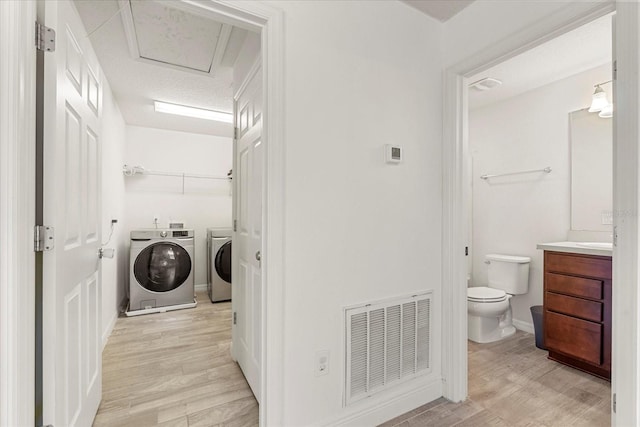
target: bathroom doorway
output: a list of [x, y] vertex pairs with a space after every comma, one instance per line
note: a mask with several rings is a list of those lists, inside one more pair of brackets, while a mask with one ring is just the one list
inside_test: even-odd
[[[589, 202], [577, 207], [583, 192], [576, 184], [576, 171], [580, 169], [576, 153], [586, 148], [595, 151], [596, 144], [577, 145], [571, 138], [577, 131], [569, 132], [572, 112], [583, 111], [596, 123], [605, 127], [608, 153], [595, 153], [591, 156], [607, 163], [601, 167], [608, 176], [608, 190], [606, 212], [612, 212], [612, 119], [585, 111], [590, 107], [595, 84], [612, 81], [612, 16], [606, 15], [468, 78], [468, 141], [469, 235], [468, 364], [469, 398], [512, 424], [526, 419], [555, 424], [609, 425], [611, 385], [606, 381], [547, 359], [548, 352], [535, 346], [533, 321], [530, 308], [543, 305], [544, 257], [537, 244], [573, 240], [610, 240], [613, 230], [610, 224], [588, 228], [571, 220], [576, 212], [586, 213], [591, 207]], [[517, 411], [510, 410], [498, 396], [507, 390], [511, 399], [523, 399]], [[570, 411], [562, 410], [565, 402], [580, 395]], [[602, 86], [612, 100], [612, 84]], [[552, 413], [538, 410], [541, 406], [558, 409]], [[491, 293], [494, 299], [470, 297]], [[593, 214], [600, 221], [600, 211]]]
[[[607, 3], [582, 7], [576, 4], [567, 5], [561, 14], [552, 19], [539, 21], [525, 32], [506, 37], [481, 54], [450, 67], [445, 74], [445, 126], [444, 219], [444, 281], [453, 285], [445, 288], [445, 317], [445, 336], [452, 336], [445, 351], [453, 357], [445, 369], [445, 396], [454, 401], [464, 400], [467, 395], [467, 323], [460, 324], [459, 319], [466, 319], [467, 260], [462, 249], [468, 244], [467, 225], [471, 220], [466, 205], [469, 196], [465, 189], [468, 181], [468, 147], [465, 143], [467, 129], [466, 84], [471, 83], [466, 78], [555, 37], [617, 10], [615, 30], [618, 60], [622, 54], [633, 63], [637, 58], [637, 51], [632, 48], [638, 42], [633, 37], [623, 36], [638, 24], [634, 20], [637, 5]], [[638, 136], [630, 125], [636, 112], [636, 105], [623, 89], [635, 85], [632, 73], [625, 61], [622, 69], [618, 61], [618, 79], [614, 88], [617, 100], [631, 111], [618, 110], [614, 119], [618, 140], [614, 139], [614, 161], [616, 165], [614, 181], [614, 206], [616, 210], [634, 206], [638, 198], [634, 171], [637, 166], [633, 162], [637, 149], [633, 143]], [[637, 276], [632, 259], [637, 252], [636, 217], [620, 215], [617, 219], [618, 249], [622, 246], [625, 250], [615, 249], [616, 257], [614, 271], [615, 277], [627, 279], [614, 297], [614, 324], [633, 322], [615, 307], [635, 310], [638, 303], [635, 291], [624, 285], [636, 283]], [[617, 394], [617, 411], [611, 419], [622, 423], [633, 420], [638, 409], [635, 391], [636, 376], [619, 377], [614, 366], [613, 381]], [[627, 343], [636, 332], [635, 323], [632, 330], [622, 331], [618, 328], [613, 329], [614, 352], [613, 359], [619, 371], [635, 372], [637, 350]], [[622, 410], [620, 391], [625, 390], [625, 406]], [[625, 229], [624, 244], [620, 241]]]

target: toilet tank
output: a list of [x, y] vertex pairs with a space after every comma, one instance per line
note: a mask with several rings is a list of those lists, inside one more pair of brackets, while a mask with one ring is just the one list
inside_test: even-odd
[[489, 254], [484, 257], [488, 266], [488, 287], [504, 290], [508, 294], [516, 295], [528, 293], [529, 275], [529, 267], [531, 259], [527, 257], [516, 256], [496, 254]]

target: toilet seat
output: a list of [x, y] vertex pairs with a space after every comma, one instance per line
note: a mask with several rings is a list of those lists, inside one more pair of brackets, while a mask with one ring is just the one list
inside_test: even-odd
[[482, 302], [486, 303], [495, 302], [500, 302], [506, 300], [507, 296], [505, 291], [498, 289], [486, 287], [469, 287], [467, 293], [467, 297], [468, 301], [475, 302]]

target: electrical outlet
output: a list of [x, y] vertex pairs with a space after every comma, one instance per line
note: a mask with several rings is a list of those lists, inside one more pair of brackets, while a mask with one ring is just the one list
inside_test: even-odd
[[612, 225], [613, 223], [613, 212], [609, 211], [603, 211], [601, 215], [601, 223], [604, 225]]
[[329, 350], [316, 351], [315, 366], [315, 375], [318, 376], [327, 375], [329, 372]]

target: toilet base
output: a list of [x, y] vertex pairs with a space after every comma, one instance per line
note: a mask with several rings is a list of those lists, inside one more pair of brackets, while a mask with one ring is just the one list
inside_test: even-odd
[[504, 318], [508, 316], [496, 317], [482, 317], [468, 314], [468, 339], [477, 343], [488, 343], [498, 341], [506, 338], [515, 334], [516, 329], [510, 322], [506, 322]]

